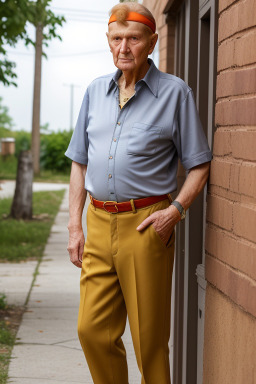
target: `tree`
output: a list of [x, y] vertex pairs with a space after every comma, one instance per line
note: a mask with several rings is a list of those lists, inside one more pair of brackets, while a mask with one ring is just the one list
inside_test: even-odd
[[13, 121], [11, 117], [9, 115], [9, 111], [7, 107], [3, 105], [2, 104], [2, 97], [0, 97], [0, 128], [8, 129], [9, 131], [13, 126]]
[[18, 167], [16, 179], [16, 183], [15, 192], [11, 208], [10, 217], [17, 219], [28, 219], [26, 220], [32, 219], [32, 194], [33, 174], [32, 159], [32, 155], [30, 151], [22, 151], [19, 156]]
[[[32, 143], [33, 165], [35, 174], [38, 174], [40, 170], [39, 166], [40, 150], [40, 104], [41, 82], [41, 69], [42, 55], [47, 57], [43, 51], [43, 45], [48, 47], [48, 41], [54, 38], [62, 39], [56, 32], [56, 28], [62, 25], [65, 20], [64, 16], [57, 16], [51, 11], [49, 7], [52, 0], [39, 0], [35, 1], [29, 0], [7, 0], [3, 2], [0, 0], [0, 81], [5, 85], [17, 85], [14, 80], [17, 76], [14, 70], [16, 64], [8, 60], [5, 45], [15, 46], [19, 39], [23, 39], [26, 45], [33, 44], [35, 47], [35, 63], [34, 86], [32, 129]], [[36, 29], [36, 37], [35, 42], [30, 38], [27, 31], [27, 27], [28, 23], [32, 23]]]
[[25, 0], [7, 0], [5, 1], [0, 1], [0, 80], [3, 84], [8, 86], [13, 85], [17, 86], [14, 80], [17, 76], [14, 71], [15, 63], [8, 60], [7, 52], [5, 47], [9, 45], [10, 46], [14, 47], [18, 40], [23, 39], [27, 45], [29, 41], [28, 35], [26, 29], [27, 22], [30, 16], [30, 7], [31, 1]]
[[30, 20], [36, 29], [35, 52], [35, 61], [34, 84], [33, 110], [32, 127], [32, 142], [33, 168], [35, 174], [40, 173], [40, 105], [41, 83], [41, 69], [43, 50], [43, 45], [48, 46], [48, 41], [56, 37], [61, 40], [61, 37], [56, 32], [56, 27], [61, 25], [65, 21], [64, 17], [55, 16], [53, 12], [48, 8], [52, 0], [37, 0], [34, 4], [32, 15]]

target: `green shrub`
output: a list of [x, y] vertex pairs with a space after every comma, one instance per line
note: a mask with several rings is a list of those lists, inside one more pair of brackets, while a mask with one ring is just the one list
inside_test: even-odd
[[17, 163], [17, 159], [15, 155], [9, 155], [5, 156], [0, 156], [0, 179], [12, 179], [16, 177]]
[[[41, 170], [45, 170], [54, 172], [69, 173], [70, 170], [71, 160], [64, 155], [70, 141], [72, 135], [72, 131], [57, 131], [59, 132], [44, 133], [40, 135], [40, 164]], [[8, 156], [4, 159], [0, 159], [0, 163], [2, 162], [3, 169], [0, 172], [0, 177], [3, 177], [4, 174], [7, 179], [12, 175], [16, 175], [17, 160], [21, 151], [29, 150], [31, 146], [31, 133], [23, 130], [17, 131], [13, 131], [0, 127], [0, 137], [11, 137], [15, 138], [15, 156]]]
[[30, 149], [31, 141], [31, 133], [23, 130], [16, 131], [12, 131], [12, 130], [6, 128], [0, 127], [0, 139], [2, 138], [11, 137], [15, 139], [15, 156], [18, 158], [20, 151]]
[[2, 293], [0, 293], [0, 309], [2, 310], [6, 308], [7, 306], [6, 295]]
[[31, 143], [31, 133], [23, 130], [19, 131], [15, 131], [14, 133], [14, 136], [16, 141], [15, 148], [15, 154], [18, 159], [18, 157], [21, 151], [28, 150], [30, 149]]
[[71, 160], [67, 158], [64, 154], [67, 148], [70, 141], [72, 135], [72, 131], [58, 131], [60, 132], [55, 132], [45, 135], [41, 135], [41, 147], [40, 160], [41, 168], [47, 170], [55, 170], [61, 172], [66, 172], [70, 170]]

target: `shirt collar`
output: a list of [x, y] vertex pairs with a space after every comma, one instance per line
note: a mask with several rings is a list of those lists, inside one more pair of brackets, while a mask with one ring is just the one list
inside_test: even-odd
[[[156, 66], [155, 65], [152, 59], [148, 58], [148, 61], [150, 65], [150, 67], [144, 77], [136, 83], [135, 88], [137, 90], [138, 90], [138, 86], [143, 82], [146, 84], [155, 97], [159, 96], [158, 95], [158, 91], [159, 79], [160, 72]], [[107, 85], [107, 89], [106, 93], [107, 95], [115, 83], [117, 87], [118, 85], [118, 80], [121, 75], [122, 72], [119, 68], [114, 74], [110, 81]]]

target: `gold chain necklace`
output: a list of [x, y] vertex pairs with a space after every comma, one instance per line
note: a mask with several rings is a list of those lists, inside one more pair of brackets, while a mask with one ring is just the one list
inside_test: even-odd
[[119, 78], [119, 104], [122, 109], [122, 105], [123, 107], [124, 105], [135, 93], [128, 97], [121, 97], [121, 83]]

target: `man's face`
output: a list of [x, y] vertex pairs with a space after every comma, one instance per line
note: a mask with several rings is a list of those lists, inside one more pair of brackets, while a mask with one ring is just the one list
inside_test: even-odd
[[107, 34], [109, 45], [113, 56], [113, 60], [116, 67], [123, 71], [132, 71], [139, 68], [146, 63], [148, 55], [152, 53], [157, 40], [157, 34], [151, 34], [146, 29], [145, 31], [146, 26], [140, 23], [132, 21], [128, 21], [126, 26], [116, 22], [114, 22], [109, 25], [109, 31]]

